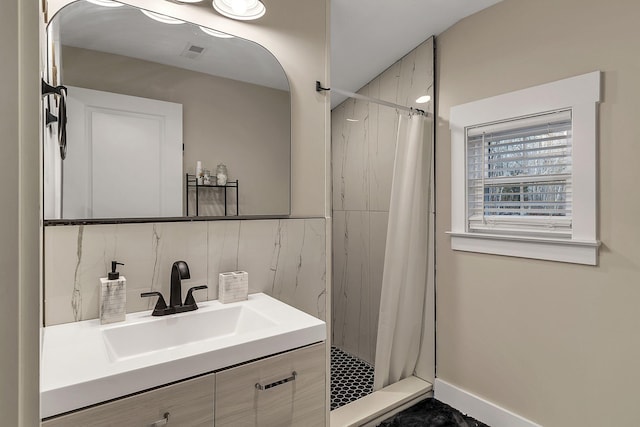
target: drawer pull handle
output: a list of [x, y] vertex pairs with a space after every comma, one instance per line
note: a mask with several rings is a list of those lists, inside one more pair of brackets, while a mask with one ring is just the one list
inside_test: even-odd
[[153, 423], [148, 426], [150, 427], [159, 427], [164, 426], [168, 424], [170, 414], [169, 412], [165, 412], [162, 419], [154, 422]]
[[296, 379], [297, 375], [296, 371], [293, 371], [290, 377], [268, 384], [264, 385], [257, 383], [255, 384], [255, 388], [259, 390], [266, 390], [271, 388], [288, 382], [293, 381]]

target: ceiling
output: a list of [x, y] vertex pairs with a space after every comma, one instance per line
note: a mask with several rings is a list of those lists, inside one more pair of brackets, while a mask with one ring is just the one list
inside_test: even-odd
[[[341, 89], [355, 92], [432, 35], [438, 35], [461, 19], [499, 2], [500, 0], [331, 0], [331, 86]], [[332, 93], [332, 109], [346, 98], [345, 97]]]
[[[78, 2], [65, 7], [53, 20], [60, 29], [60, 42], [64, 45], [131, 57], [217, 76], [288, 91], [289, 87], [286, 75], [281, 65], [271, 53], [260, 45], [238, 37], [228, 38], [214, 37], [203, 32], [197, 25], [186, 23], [178, 25], [170, 25], [158, 22], [147, 17], [136, 8], [127, 6], [117, 7], [103, 7], [87, 2]], [[194, 47], [200, 54], [194, 54]]]

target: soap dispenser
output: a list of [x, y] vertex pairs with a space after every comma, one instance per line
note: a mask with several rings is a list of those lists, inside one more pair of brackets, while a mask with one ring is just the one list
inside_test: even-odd
[[111, 261], [111, 271], [107, 273], [107, 277], [100, 279], [101, 285], [99, 303], [99, 312], [101, 324], [105, 324], [124, 321], [126, 316], [126, 278], [122, 276], [116, 271], [117, 265], [125, 265], [116, 261]]

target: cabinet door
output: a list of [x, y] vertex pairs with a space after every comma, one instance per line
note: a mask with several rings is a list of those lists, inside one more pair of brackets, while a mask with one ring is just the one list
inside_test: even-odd
[[[104, 404], [48, 420], [42, 423], [43, 427], [156, 427], [165, 426], [188, 427], [213, 426], [214, 414], [214, 400], [215, 378], [214, 373], [206, 376], [167, 386], [154, 390]], [[165, 422], [165, 413], [169, 416]]]
[[257, 426], [261, 427], [310, 426], [325, 426], [325, 344], [321, 343], [216, 373], [216, 427], [230, 427]]

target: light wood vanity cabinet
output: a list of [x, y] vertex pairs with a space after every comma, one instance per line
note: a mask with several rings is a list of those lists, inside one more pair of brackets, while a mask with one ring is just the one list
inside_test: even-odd
[[[42, 427], [148, 427], [173, 426], [188, 427], [213, 426], [214, 418], [214, 404], [215, 374], [210, 374], [205, 376], [167, 386], [79, 411], [63, 416], [51, 419], [42, 423]], [[165, 423], [165, 413], [168, 413], [168, 419]]]
[[225, 370], [216, 374], [215, 427], [244, 427], [325, 426], [325, 344], [321, 343]]
[[[136, 427], [159, 426], [194, 427], [198, 426], [217, 427], [250, 427], [325, 426], [325, 343], [319, 343], [306, 347], [269, 357], [193, 379], [184, 381], [47, 420], [42, 423], [42, 427]], [[165, 413], [169, 414], [165, 423]]]

